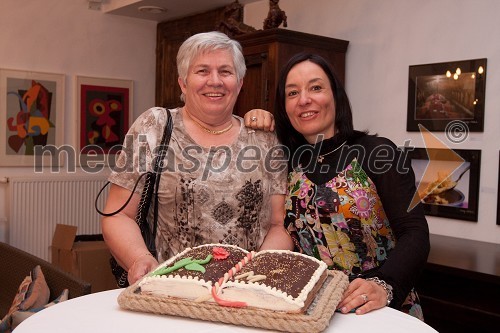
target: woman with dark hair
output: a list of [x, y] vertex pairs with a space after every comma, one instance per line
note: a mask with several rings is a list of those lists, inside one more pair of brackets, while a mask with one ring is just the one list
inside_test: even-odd
[[[418, 297], [413, 288], [420, 273], [426, 262], [429, 250], [429, 235], [427, 223], [421, 206], [411, 207], [412, 198], [416, 190], [414, 174], [403, 154], [389, 139], [354, 130], [350, 102], [344, 89], [329, 63], [318, 55], [301, 53], [292, 57], [281, 71], [278, 87], [274, 113], [278, 138], [289, 150], [289, 173], [285, 207], [286, 211], [284, 226], [294, 242], [295, 249], [324, 261], [330, 269], [343, 270], [350, 278], [351, 282], [339, 306], [340, 311], [345, 313], [353, 310], [359, 315], [388, 305], [423, 319]], [[270, 128], [273, 124], [263, 121], [264, 110], [252, 110], [245, 115], [245, 123], [252, 127]]]
[[291, 59], [282, 69], [277, 88], [276, 95], [275, 113], [277, 134], [280, 142], [290, 149], [292, 153], [300, 147], [309, 144], [304, 137], [298, 130], [293, 127], [288, 117], [285, 104], [287, 99], [286, 96], [286, 81], [287, 75], [293, 67], [297, 64], [307, 60], [315, 64], [321, 68], [328, 79], [330, 83], [334, 98], [335, 110], [334, 109], [335, 121], [333, 125], [339, 138], [346, 138], [354, 134], [352, 115], [349, 101], [345, 91], [342, 85], [334, 73], [330, 65], [320, 56], [313, 54], [299, 53]]

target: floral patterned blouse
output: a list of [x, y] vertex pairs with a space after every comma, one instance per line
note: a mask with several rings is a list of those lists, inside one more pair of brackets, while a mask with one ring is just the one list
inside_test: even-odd
[[334, 178], [324, 184], [316, 185], [303, 173], [299, 171], [292, 171], [289, 176], [289, 189], [286, 204], [286, 223], [287, 229], [299, 243], [303, 252], [324, 261], [331, 269], [342, 270], [348, 275], [357, 274], [381, 265], [387, 259], [387, 254], [394, 246], [394, 237], [375, 187], [373, 183], [354, 159], [349, 166]]
[[[414, 177], [412, 172], [407, 176], [394, 174], [394, 166], [387, 172], [378, 174], [370, 171], [368, 159], [359, 160], [355, 157], [345, 161], [339, 172], [330, 173], [328, 177], [307, 173], [299, 163], [288, 175], [288, 188], [285, 207], [286, 211], [285, 226], [299, 251], [323, 261], [332, 269], [343, 271], [352, 278], [377, 276], [393, 286], [395, 297], [391, 306], [423, 319], [418, 297], [412, 288], [415, 277], [427, 259], [425, 239], [429, 235], [425, 218], [418, 210], [405, 214], [407, 206], [403, 209], [395, 208], [401, 198], [411, 198], [412, 187], [401, 192], [398, 184], [399, 178], [405, 181], [409, 177], [414, 186]], [[396, 149], [394, 145], [386, 139], [366, 135], [354, 142], [350, 141], [346, 147], [356, 144], [369, 153], [382, 143]], [[324, 162], [338, 166], [341, 152], [331, 156]], [[412, 257], [411, 246], [420, 246], [423, 250]], [[415, 227], [420, 228], [415, 232], [416, 238], [407, 231]], [[402, 245], [397, 247], [396, 235], [401, 235]], [[372, 177], [376, 180], [382, 191], [383, 200]], [[385, 206], [389, 207], [393, 223], [386, 213]], [[395, 155], [393, 163], [399, 155]], [[385, 205], [381, 203], [390, 201]], [[391, 256], [395, 258], [388, 261]]]

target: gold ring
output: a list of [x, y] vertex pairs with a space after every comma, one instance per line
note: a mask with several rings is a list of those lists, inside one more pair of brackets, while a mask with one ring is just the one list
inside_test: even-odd
[[363, 299], [364, 304], [365, 303], [368, 302], [368, 298], [366, 294], [363, 294], [359, 296]]
[[251, 116], [251, 121], [254, 122], [258, 121], [257, 120], [257, 117], [253, 116], [252, 118]]

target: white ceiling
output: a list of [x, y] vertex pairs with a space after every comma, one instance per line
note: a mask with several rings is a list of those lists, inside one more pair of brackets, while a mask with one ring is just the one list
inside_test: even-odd
[[[105, 13], [126, 16], [159, 22], [196, 14], [205, 12], [214, 9], [225, 6], [235, 1], [236, 0], [87, 0], [90, 2], [101, 2], [101, 10]], [[165, 8], [166, 12], [159, 14], [146, 13], [138, 10], [142, 6], [156, 6]], [[239, 0], [239, 3], [243, 5], [261, 0]]]

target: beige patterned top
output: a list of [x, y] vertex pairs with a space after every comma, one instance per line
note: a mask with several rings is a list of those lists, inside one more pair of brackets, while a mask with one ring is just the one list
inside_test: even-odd
[[[207, 148], [199, 146], [186, 132], [181, 114], [183, 109], [172, 109], [174, 127], [167, 157], [167, 169], [162, 173], [159, 188], [159, 214], [156, 244], [160, 263], [186, 248], [208, 243], [221, 243], [235, 245], [248, 250], [257, 250], [269, 229], [271, 212], [270, 196], [274, 194], [286, 194], [286, 164], [274, 133], [247, 130], [241, 117], [235, 116], [240, 122], [240, 133], [237, 140], [230, 145]], [[152, 169], [152, 164], [154, 149], [160, 144], [167, 118], [166, 110], [162, 108], [151, 108], [142, 114], [132, 125], [123, 144], [124, 148], [109, 179], [113, 183], [131, 190], [140, 175]], [[144, 182], [143, 178], [136, 190], [140, 196]], [[152, 204], [148, 220], [152, 220]]]

